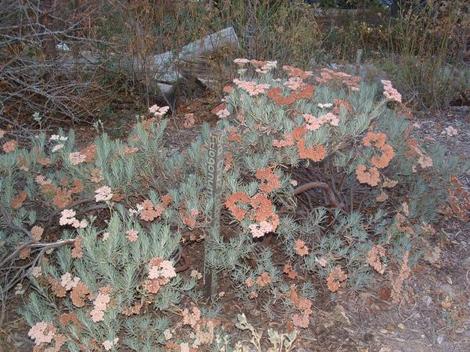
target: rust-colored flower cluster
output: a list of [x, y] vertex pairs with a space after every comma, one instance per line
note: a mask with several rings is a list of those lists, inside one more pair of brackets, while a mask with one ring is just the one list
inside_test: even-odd
[[282, 68], [287, 74], [290, 78], [299, 78], [303, 80], [307, 79], [313, 75], [312, 71], [305, 71], [299, 68], [292, 66], [288, 65], [284, 65]]
[[272, 283], [272, 279], [268, 272], [264, 271], [266, 272], [263, 272], [254, 279], [251, 277], [245, 280], [245, 284], [248, 288], [252, 289], [249, 294], [249, 299], [254, 299], [258, 297], [257, 290], [259, 288], [263, 288], [271, 284]]
[[280, 186], [281, 186], [279, 177], [275, 174], [272, 167], [267, 167], [265, 168], [261, 168], [257, 170], [255, 175], [257, 179], [261, 181], [261, 183], [259, 187], [260, 190], [265, 193], [269, 193], [280, 188]]
[[[417, 141], [413, 138], [409, 138], [407, 141], [408, 150], [406, 154], [408, 157], [413, 158], [417, 158], [418, 163], [422, 169], [428, 168], [433, 166], [433, 160], [427, 155], [424, 152], [419, 146]], [[413, 171], [415, 172], [417, 168], [413, 167]]]
[[385, 270], [385, 267], [380, 258], [385, 257], [385, 249], [383, 246], [379, 245], [374, 245], [370, 250], [368, 253], [367, 259], [367, 263], [378, 272], [378, 273], [383, 274]]
[[411, 271], [408, 264], [409, 256], [409, 251], [405, 252], [403, 257], [403, 261], [398, 274], [392, 281], [392, 290], [391, 295], [393, 303], [399, 303], [402, 299], [402, 294], [403, 286], [404, 282], [408, 279], [411, 274]]
[[341, 111], [342, 107], [343, 108], [349, 113], [353, 112], [353, 108], [350, 102], [344, 99], [335, 99], [333, 103], [333, 108], [332, 113], [336, 115], [339, 115]]
[[2, 150], [6, 153], [11, 153], [16, 150], [17, 146], [17, 144], [16, 140], [10, 140], [6, 142], [2, 145]]
[[323, 68], [320, 73], [320, 77], [315, 78], [319, 84], [320, 83], [325, 84], [329, 82], [340, 82], [345, 85], [353, 91], [359, 91], [359, 86], [361, 79], [359, 76], [355, 76], [348, 74], [344, 72], [332, 70], [327, 68]]
[[54, 186], [50, 180], [46, 180], [44, 176], [40, 175], [36, 177], [36, 181], [40, 186], [41, 192], [48, 198], [52, 198], [52, 202], [56, 207], [60, 209], [64, 209], [72, 203], [73, 197], [74, 194], [78, 194], [82, 192], [84, 188], [82, 182], [78, 179], [73, 180], [71, 186], [66, 178], [61, 181], [59, 186]]
[[372, 156], [370, 163], [373, 165], [369, 168], [362, 164], [359, 164], [356, 168], [356, 175], [359, 182], [367, 184], [373, 187], [377, 186], [380, 182], [380, 174], [379, 169], [382, 169], [388, 166], [395, 154], [393, 149], [390, 145], [386, 143], [387, 135], [381, 132], [376, 133], [370, 131], [363, 137], [363, 145], [367, 147], [374, 147], [380, 150], [382, 154]]
[[251, 81], [245, 81], [237, 79], [234, 79], [233, 81], [237, 87], [243, 90], [249, 94], [251, 96], [257, 96], [261, 94], [265, 94], [266, 92], [270, 87], [268, 84], [259, 84], [255, 82]]
[[144, 282], [143, 287], [148, 293], [157, 294], [160, 288], [169, 283], [172, 278], [176, 277], [176, 272], [172, 262], [158, 257], [155, 257], [150, 260], [148, 267], [148, 279]]
[[191, 229], [195, 227], [197, 223], [197, 216], [199, 215], [199, 211], [196, 209], [186, 210], [185, 207], [180, 207], [179, 212], [181, 218], [184, 224], [190, 228]]
[[308, 255], [309, 251], [309, 249], [308, 247], [303, 240], [297, 239], [294, 244], [294, 249], [297, 255], [301, 256], [305, 256]]
[[312, 302], [309, 300], [299, 295], [295, 286], [291, 286], [289, 293], [290, 300], [295, 307], [300, 310], [300, 314], [297, 313], [292, 316], [292, 322], [295, 327], [303, 328], [307, 328], [309, 326], [310, 316], [313, 312], [312, 307]]
[[300, 126], [295, 129], [290, 133], [285, 134], [285, 138], [282, 140], [273, 140], [273, 146], [280, 148], [283, 147], [292, 146], [296, 142], [299, 158], [304, 159], [309, 159], [315, 162], [318, 162], [322, 160], [326, 157], [327, 153], [325, 146], [321, 145], [317, 145], [310, 147], [306, 147], [306, 143], [304, 137], [307, 130], [305, 126]]
[[387, 137], [386, 134], [381, 132], [377, 133], [372, 132], [368, 132], [363, 139], [363, 146], [373, 146], [380, 150], [383, 153], [379, 156], [375, 155], [371, 158], [372, 165], [378, 169], [382, 169], [388, 166], [390, 162], [393, 158], [395, 154], [393, 148], [388, 144], [386, 142]]
[[340, 266], [336, 266], [329, 274], [327, 278], [327, 285], [328, 289], [332, 292], [336, 292], [340, 289], [339, 288], [343, 286], [348, 276], [344, 272]]
[[142, 220], [150, 222], [160, 217], [172, 201], [171, 196], [167, 194], [167, 195], [163, 196], [160, 204], [154, 205], [152, 201], [148, 199], [145, 200], [141, 203], [136, 206], [140, 214], [140, 217]]
[[466, 191], [464, 187], [457, 177], [453, 176], [451, 178], [451, 187], [448, 194], [448, 205], [444, 212], [446, 215], [455, 217], [465, 222], [469, 221], [470, 217], [470, 192]]
[[248, 211], [250, 211], [249, 218], [264, 228], [271, 224], [272, 229], [270, 232], [275, 230], [279, 224], [279, 216], [274, 212], [274, 207], [270, 199], [263, 193], [258, 193], [252, 197], [249, 196], [245, 193], [241, 192], [237, 192], [230, 195], [225, 202], [225, 206], [229, 209], [232, 214], [238, 221], [242, 221], [246, 216]]
[[27, 195], [26, 191], [21, 191], [11, 200], [10, 205], [13, 209], [17, 209], [21, 208], [26, 199], [27, 199]]
[[318, 162], [323, 160], [326, 156], [327, 152], [326, 153], [326, 148], [322, 145], [316, 145], [312, 147], [306, 147], [305, 145], [305, 141], [303, 138], [299, 138], [297, 142], [298, 152], [299, 157], [302, 159], [309, 159], [315, 162]]
[[300, 100], [309, 99], [313, 95], [315, 90], [313, 86], [309, 84], [304, 84], [300, 89], [296, 91], [292, 91], [289, 95], [283, 95], [282, 89], [279, 87], [274, 87], [270, 89], [267, 93], [268, 97], [276, 103], [277, 105], [282, 106], [291, 105]]
[[289, 279], [295, 280], [298, 276], [298, 274], [294, 269], [290, 263], [286, 263], [283, 267], [283, 273], [286, 274]]

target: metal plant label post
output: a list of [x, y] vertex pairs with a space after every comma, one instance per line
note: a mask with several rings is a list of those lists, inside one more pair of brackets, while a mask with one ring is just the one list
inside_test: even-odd
[[222, 184], [223, 160], [223, 135], [221, 131], [214, 130], [211, 134], [208, 152], [207, 175], [207, 181], [208, 199], [212, 205], [209, 216], [209, 236], [205, 239], [204, 258], [204, 274], [205, 296], [208, 298], [212, 297], [217, 283], [215, 271], [208, 262], [209, 254], [212, 249], [212, 244], [220, 242], [220, 199]]

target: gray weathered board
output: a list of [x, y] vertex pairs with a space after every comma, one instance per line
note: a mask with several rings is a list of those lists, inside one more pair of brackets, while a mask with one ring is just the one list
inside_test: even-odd
[[[177, 81], [181, 79], [182, 75], [178, 69], [178, 62], [190, 62], [206, 55], [208, 55], [221, 48], [228, 47], [239, 47], [239, 41], [237, 36], [233, 27], [228, 27], [219, 31], [209, 35], [201, 39], [188, 44], [177, 51], [169, 51], [142, 59], [135, 57], [126, 59], [125, 55], [120, 57], [115, 53], [110, 55], [119, 59], [120, 65], [123, 69], [132, 71], [133, 73], [144, 72], [152, 77], [162, 94], [167, 96], [171, 94]], [[64, 55], [62, 65], [66, 69], [75, 68], [86, 69], [100, 64], [105, 60], [94, 53], [87, 51], [81, 51], [78, 57], [72, 57], [69, 55]], [[204, 78], [200, 80], [204, 83]], [[64, 47], [60, 45], [59, 49]], [[66, 52], [70, 50], [62, 50]]]
[[239, 47], [239, 43], [238, 38], [233, 27], [229, 27], [198, 40], [193, 42], [183, 47], [178, 54], [169, 51], [155, 56], [154, 55], [152, 71], [156, 73], [154, 77], [160, 90], [164, 95], [171, 94], [175, 83], [182, 78], [181, 74], [178, 70], [177, 65], [178, 61], [189, 61], [211, 53], [220, 48], [227, 46]]

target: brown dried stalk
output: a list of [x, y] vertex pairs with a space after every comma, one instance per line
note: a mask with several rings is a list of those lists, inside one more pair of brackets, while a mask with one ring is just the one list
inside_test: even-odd
[[329, 202], [329, 206], [330, 206], [344, 210], [345, 210], [345, 206], [343, 203], [338, 201], [333, 191], [329, 185], [327, 183], [318, 181], [313, 181], [300, 186], [295, 189], [293, 194], [296, 195], [300, 194], [309, 190], [318, 188], [323, 190], [324, 193], [327, 197]]

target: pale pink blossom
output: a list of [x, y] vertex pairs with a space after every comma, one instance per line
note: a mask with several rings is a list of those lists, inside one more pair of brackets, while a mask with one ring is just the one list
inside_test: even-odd
[[104, 320], [104, 311], [100, 310], [93, 309], [90, 313], [91, 318], [94, 323], [99, 322]]
[[188, 343], [181, 343], [180, 346], [180, 352], [190, 352], [190, 348]]
[[113, 196], [111, 188], [108, 186], [103, 186], [95, 190], [95, 198], [96, 202], [105, 201], [105, 202], [111, 200]]
[[401, 103], [402, 101], [402, 97], [400, 93], [392, 86], [392, 82], [388, 80], [380, 80], [383, 85], [384, 91], [384, 95], [387, 99]]
[[317, 105], [319, 108], [324, 109], [330, 108], [334, 105], [331, 103], [318, 103]]
[[127, 231], [126, 232], [127, 238], [130, 242], [134, 242], [138, 240], [138, 231], [132, 229]]
[[290, 77], [283, 85], [294, 91], [299, 90], [300, 88], [304, 86], [304, 84], [303, 80], [299, 77]]
[[86, 156], [81, 154], [79, 153], [81, 152], [74, 152], [69, 154], [69, 160], [72, 165], [77, 165], [82, 163], [86, 161]]
[[260, 67], [254, 70], [256, 71], [256, 72], [264, 74], [268, 73], [268, 72], [277, 67], [277, 61], [265, 61], [265, 63]]
[[55, 335], [56, 330], [53, 325], [45, 321], [41, 321], [32, 326], [29, 331], [28, 334], [29, 337], [34, 340], [36, 346], [37, 346], [43, 343], [51, 343]]
[[40, 266], [36, 266], [31, 269], [31, 275], [35, 278], [39, 278], [42, 274], [42, 270]]
[[70, 209], [64, 209], [61, 213], [61, 217], [59, 220], [59, 224], [62, 226], [70, 225], [75, 228], [85, 228], [88, 226], [88, 222], [84, 219], [80, 221], [79, 220], [75, 218], [76, 213], [74, 210]]
[[452, 137], [458, 135], [458, 130], [456, 129], [452, 126], [447, 126], [449, 127], [446, 127], [442, 133], [445, 133], [447, 136]]
[[74, 218], [75, 218], [76, 212], [72, 209], [63, 209], [61, 213], [61, 217], [59, 220], [59, 224], [62, 226], [68, 225], [72, 223]]
[[50, 184], [53, 182], [50, 180], [45, 178], [45, 176], [41, 175], [37, 175], [35, 179], [38, 184], [41, 185], [45, 185]]
[[49, 140], [52, 141], [65, 141], [69, 138], [68, 137], [62, 136], [55, 134], [53, 136], [52, 134]]
[[183, 126], [185, 128], [190, 128], [194, 126], [195, 122], [195, 118], [194, 113], [188, 113], [184, 115], [184, 119]]
[[64, 147], [64, 144], [58, 144], [54, 146], [51, 150], [53, 153], [58, 151]]
[[256, 82], [248, 81], [243, 81], [238, 79], [234, 79], [233, 82], [241, 89], [245, 91], [251, 96], [256, 96], [260, 94], [265, 94], [265, 93], [270, 87], [270, 85], [266, 84], [257, 84]]
[[338, 126], [339, 124], [339, 120], [338, 116], [330, 112], [320, 117], [321, 120], [326, 122], [333, 126]]
[[273, 231], [273, 225], [266, 221], [263, 221], [258, 224], [251, 224], [249, 227], [251, 231], [253, 237], [256, 238], [263, 237], [265, 234]]
[[109, 294], [101, 292], [100, 291], [93, 302], [94, 306], [94, 308], [90, 313], [93, 322], [98, 322], [104, 320], [104, 312], [107, 308], [107, 304], [110, 302], [110, 298]]
[[219, 118], [223, 119], [229, 117], [230, 115], [230, 113], [228, 109], [227, 108], [223, 108], [225, 109], [222, 109], [216, 112], [216, 114]]
[[162, 260], [158, 265], [151, 266], [149, 269], [149, 276], [148, 274], [149, 279], [157, 279], [162, 277], [165, 278], [170, 279], [174, 277], [176, 277], [176, 272], [174, 267], [171, 261], [166, 260]]
[[245, 58], [235, 58], [233, 62], [238, 65], [241, 65], [242, 66], [250, 62], [250, 60]]
[[61, 276], [61, 283], [60, 281], [61, 286], [65, 288], [66, 291], [70, 291], [73, 288], [80, 282], [80, 278], [76, 277], [72, 277], [72, 274], [68, 272], [67, 272]]
[[313, 131], [317, 130], [323, 125], [328, 123], [332, 126], [338, 126], [339, 124], [339, 120], [338, 116], [330, 112], [317, 118], [314, 116], [310, 114], [303, 114], [304, 119], [307, 123], [306, 128]]
[[83, 219], [80, 221], [76, 219], [73, 219], [71, 226], [77, 229], [83, 229], [87, 227], [88, 225], [88, 224], [87, 220]]
[[118, 344], [119, 338], [117, 337], [112, 340], [114, 341], [106, 340], [102, 343], [102, 344], [105, 350], [108, 351], [110, 350]]
[[160, 107], [159, 106], [155, 104], [149, 108], [149, 112], [152, 114], [156, 117], [161, 117], [165, 115], [169, 110], [169, 108], [168, 106]]

